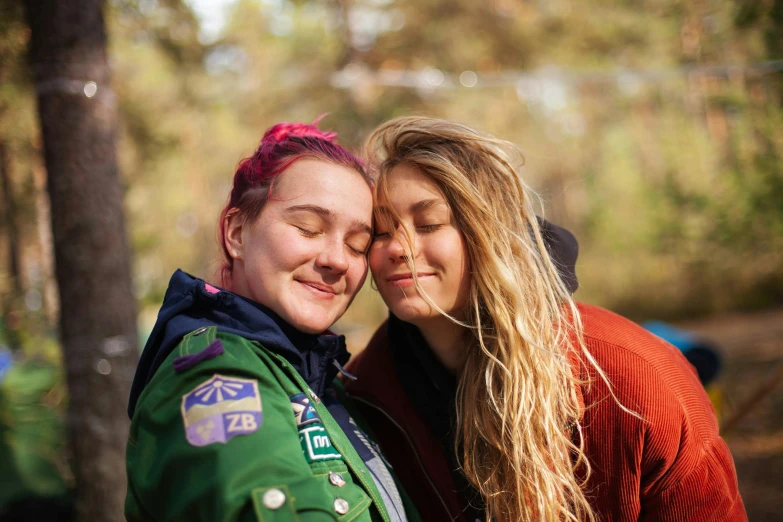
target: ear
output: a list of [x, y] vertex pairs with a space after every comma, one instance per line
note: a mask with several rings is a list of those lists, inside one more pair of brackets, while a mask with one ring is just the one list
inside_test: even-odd
[[234, 208], [227, 213], [223, 221], [225, 247], [230, 257], [234, 260], [242, 260], [244, 255], [243, 246], [243, 231], [245, 224], [240, 214], [238, 209]]

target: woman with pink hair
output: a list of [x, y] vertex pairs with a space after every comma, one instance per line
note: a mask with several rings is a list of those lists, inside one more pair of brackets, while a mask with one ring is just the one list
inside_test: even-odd
[[299, 520], [404, 521], [414, 519], [376, 447], [348, 412], [335, 378], [349, 358], [343, 338], [327, 330], [345, 311], [364, 282], [368, 270], [367, 254], [372, 238], [372, 186], [360, 160], [335, 142], [336, 134], [321, 131], [314, 125], [281, 123], [268, 129], [255, 153], [238, 164], [229, 201], [221, 215], [218, 231], [224, 258], [220, 289], [179, 270], [173, 275], [160, 312], [137, 369], [128, 408], [132, 421], [127, 448], [128, 487], [125, 514], [128, 520], [204, 521]]

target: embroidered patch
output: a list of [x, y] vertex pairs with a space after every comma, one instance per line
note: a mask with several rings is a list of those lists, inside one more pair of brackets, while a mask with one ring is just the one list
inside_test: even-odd
[[320, 422], [320, 419], [316, 410], [315, 410], [306, 394], [301, 393], [290, 397], [290, 399], [298, 428], [315, 423]]
[[299, 430], [299, 436], [302, 449], [308, 463], [332, 459], [343, 459], [342, 455], [334, 448], [326, 430], [324, 426], [319, 423], [316, 423]]
[[234, 436], [250, 434], [258, 430], [262, 423], [262, 409], [257, 380], [228, 377], [216, 374], [182, 397], [181, 413], [183, 418], [187, 441], [194, 446], [203, 446], [218, 442], [225, 444]]

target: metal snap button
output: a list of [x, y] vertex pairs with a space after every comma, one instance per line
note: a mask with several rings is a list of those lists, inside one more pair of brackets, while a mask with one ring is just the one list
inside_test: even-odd
[[341, 515], [345, 515], [349, 511], [350, 507], [347, 501], [341, 498], [336, 498], [334, 502], [334, 508], [337, 513]]
[[285, 504], [286, 496], [280, 489], [272, 488], [265, 492], [263, 496], [263, 502], [264, 506], [271, 510], [277, 510]]
[[329, 475], [329, 482], [333, 485], [339, 487], [343, 487], [346, 483], [346, 482], [341, 474], [334, 472], [330, 472]]

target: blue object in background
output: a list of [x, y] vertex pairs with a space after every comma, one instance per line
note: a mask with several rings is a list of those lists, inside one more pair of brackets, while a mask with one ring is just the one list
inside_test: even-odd
[[705, 387], [713, 381], [720, 373], [722, 361], [718, 348], [711, 342], [702, 338], [691, 332], [681, 329], [660, 321], [648, 321], [641, 324], [644, 328], [678, 348], [692, 365], [696, 368], [700, 380]]
[[13, 364], [13, 353], [4, 346], [0, 346], [0, 383], [2, 383], [5, 377], [10, 370]]

